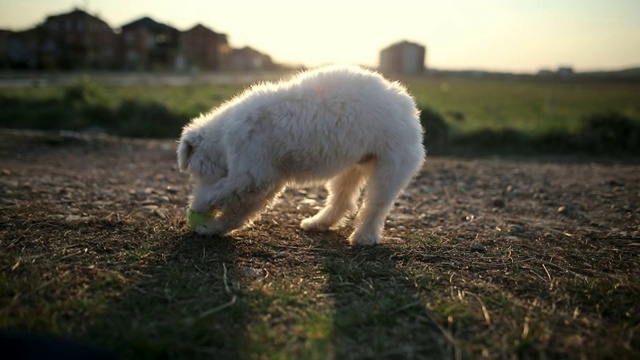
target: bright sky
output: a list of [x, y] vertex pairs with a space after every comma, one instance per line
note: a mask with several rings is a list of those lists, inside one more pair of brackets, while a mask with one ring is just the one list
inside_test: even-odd
[[640, 0], [384, 0], [230, 0], [224, 1], [199, 0], [0, 0], [0, 27], [16, 30], [26, 29], [44, 21], [46, 16], [68, 12], [77, 6], [101, 18], [115, 28], [146, 15], [184, 31], [199, 22], [218, 32], [226, 33], [233, 47], [251, 46], [272, 56], [275, 61], [290, 64], [318, 65], [323, 63], [344, 62], [375, 66], [381, 49], [400, 40], [416, 41], [427, 46], [427, 66], [441, 69], [477, 69], [526, 72], [534, 72], [543, 68], [554, 69], [559, 66], [572, 66], [579, 71], [628, 68], [640, 65]]

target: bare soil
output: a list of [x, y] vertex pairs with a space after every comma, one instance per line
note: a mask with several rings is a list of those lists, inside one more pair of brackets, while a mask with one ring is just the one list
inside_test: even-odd
[[[194, 265], [197, 269], [216, 272], [220, 304], [233, 309], [237, 296], [278, 286], [279, 281], [293, 284], [292, 277], [301, 278], [292, 288], [316, 296], [312, 307], [321, 313], [324, 307], [347, 309], [334, 300], [323, 300], [343, 291], [341, 286], [325, 287], [327, 280], [377, 290], [375, 283], [396, 284], [424, 304], [435, 338], [434, 345], [441, 356], [631, 358], [640, 354], [640, 167], [631, 161], [542, 158], [510, 159], [491, 158], [471, 159], [431, 157], [410, 187], [399, 197], [387, 223], [383, 243], [374, 249], [351, 249], [346, 242], [351, 226], [324, 234], [306, 233], [298, 228], [300, 220], [315, 213], [327, 195], [323, 188], [291, 189], [252, 226], [219, 240], [196, 238], [185, 228], [184, 215], [190, 188], [187, 175], [177, 172], [174, 141], [142, 140], [2, 130], [0, 134], [0, 277], [0, 326], [13, 329], [42, 330], [91, 338], [116, 347], [119, 342], [97, 334], [95, 312], [106, 313], [136, 288], [148, 295], [153, 289], [154, 268], [178, 258], [183, 263], [214, 256], [209, 265]], [[354, 352], [351, 344], [335, 340], [335, 357], [370, 357], [377, 353]], [[422, 340], [406, 337], [416, 359], [427, 352]], [[252, 350], [230, 349], [209, 344], [210, 353], [230, 356]], [[251, 325], [253, 309], [242, 316], [245, 328]], [[87, 292], [104, 292], [105, 298], [82, 297]], [[274, 325], [295, 330], [295, 320]], [[74, 304], [73, 299], [96, 299], [95, 303]], [[376, 280], [376, 270], [384, 274], [384, 266], [395, 269]], [[329, 280], [316, 276], [320, 269], [330, 272]], [[300, 354], [303, 350], [291, 345], [289, 354]], [[410, 311], [411, 303], [399, 307], [399, 312]], [[358, 266], [370, 273], [355, 276]], [[386, 356], [408, 358], [407, 353]], [[228, 255], [217, 258], [209, 252]], [[312, 263], [315, 270], [303, 271]]]

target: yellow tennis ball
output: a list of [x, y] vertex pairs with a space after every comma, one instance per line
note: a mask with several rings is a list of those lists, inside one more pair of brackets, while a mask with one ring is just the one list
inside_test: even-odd
[[205, 223], [210, 221], [214, 218], [212, 214], [202, 214], [197, 212], [190, 208], [188, 208], [187, 213], [187, 222], [189, 227], [192, 228], [205, 224]]

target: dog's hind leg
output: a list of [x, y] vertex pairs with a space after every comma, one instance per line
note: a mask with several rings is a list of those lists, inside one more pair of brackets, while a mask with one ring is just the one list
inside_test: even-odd
[[327, 200], [327, 205], [313, 217], [303, 220], [301, 226], [304, 230], [313, 231], [326, 231], [331, 227], [340, 224], [347, 212], [354, 212], [356, 209], [356, 202], [360, 194], [360, 190], [366, 172], [366, 168], [362, 166], [354, 166], [339, 174], [328, 183], [329, 196]]
[[395, 158], [378, 158], [375, 167], [368, 180], [365, 189], [365, 198], [356, 219], [355, 231], [350, 235], [349, 240], [352, 245], [374, 245], [380, 241], [385, 219], [392, 207], [395, 199], [407, 185], [419, 167], [423, 160], [421, 152], [408, 152], [403, 156]]

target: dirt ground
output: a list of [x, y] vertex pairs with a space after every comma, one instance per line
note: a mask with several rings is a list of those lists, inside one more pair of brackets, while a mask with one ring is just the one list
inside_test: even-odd
[[[424, 169], [397, 201], [387, 223], [387, 237], [389, 241], [406, 234], [430, 234], [442, 231], [458, 231], [461, 238], [471, 237], [488, 246], [495, 246], [496, 239], [519, 240], [552, 234], [578, 239], [640, 240], [640, 167], [632, 162], [613, 159], [596, 163], [568, 158], [541, 157], [516, 160], [435, 158], [429, 157]], [[190, 188], [187, 175], [178, 172], [175, 163], [175, 141], [121, 139], [86, 135], [5, 130], [0, 133], [2, 211], [6, 212], [17, 206], [33, 205], [47, 211], [50, 218], [74, 221], [107, 216], [114, 213], [147, 212], [159, 217], [183, 216]], [[321, 187], [312, 189], [288, 190], [276, 206], [261, 217], [262, 222], [297, 224], [301, 217], [299, 209], [314, 210], [319, 208], [327, 194]]]
[[[476, 275], [497, 286], [501, 286], [524, 299], [528, 284], [504, 272], [500, 264], [506, 261], [523, 264], [533, 261], [541, 265], [526, 273], [551, 294], [542, 297], [550, 308], [553, 304], [603, 320], [602, 331], [607, 333], [607, 312], [625, 312], [609, 318], [616, 330], [615, 346], [626, 347], [626, 355], [638, 353], [638, 306], [628, 302], [640, 295], [640, 167], [631, 161], [611, 160], [594, 162], [563, 158], [533, 158], [510, 160], [494, 158], [470, 159], [429, 157], [423, 170], [399, 198], [387, 222], [383, 244], [401, 248], [418, 239], [439, 239], [428, 246], [430, 253], [410, 254], [412, 259], [448, 272], [449, 283], [455, 284], [454, 273], [467, 282]], [[99, 223], [100, 219], [148, 218], [159, 233], [184, 232], [184, 212], [190, 189], [187, 176], [178, 172], [175, 162], [175, 142], [87, 137], [75, 134], [48, 134], [2, 130], [0, 135], [0, 268], [5, 280], [17, 275], [22, 267], [17, 259], [31, 259], [38, 254], [58, 259], [109, 252], [113, 242], [137, 235], [126, 229], [101, 229], [86, 233], [74, 231], [74, 224]], [[322, 188], [291, 189], [249, 229], [242, 230], [232, 237], [241, 242], [261, 241], [269, 243], [270, 239], [250, 239], [256, 232], [285, 234], [294, 244], [307, 236], [298, 227], [300, 220], [319, 209], [327, 193]], [[623, 292], [620, 303], [583, 304], [581, 298], [557, 300], [572, 295], [566, 292], [553, 301], [553, 291], [571, 282], [553, 281], [578, 275], [590, 279], [614, 279], [617, 285], [602, 291], [603, 297], [615, 288]], [[2, 315], [6, 326], [21, 328], [37, 328], [38, 324], [29, 324], [17, 307], [14, 312]], [[448, 328], [451, 333], [473, 343], [473, 336]], [[501, 316], [499, 310], [487, 303], [495, 324]], [[47, 243], [52, 239], [74, 239], [63, 246]], [[347, 226], [333, 235], [345, 239], [351, 227]], [[588, 334], [582, 341], [597, 341], [599, 331], [593, 330], [593, 340]], [[443, 329], [447, 330], [447, 316], [437, 318]], [[276, 272], [268, 267], [258, 268], [254, 264], [246, 268]], [[32, 236], [45, 227], [47, 236]], [[16, 306], [5, 298], [2, 303], [7, 307]], [[4, 288], [5, 297], [12, 291]], [[96, 242], [95, 236], [105, 237]]]

